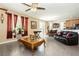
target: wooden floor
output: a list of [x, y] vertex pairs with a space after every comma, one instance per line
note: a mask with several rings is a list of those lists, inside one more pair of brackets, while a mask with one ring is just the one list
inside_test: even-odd
[[24, 46], [20, 44], [18, 43], [20, 42], [15, 41], [17, 42], [13, 42], [5, 44], [0, 44], [0, 56], [33, 56], [31, 55], [38, 56], [79, 56], [79, 46], [68, 46], [61, 43], [55, 40], [51, 37], [49, 38], [48, 36], [48, 41], [46, 45], [47, 45], [45, 49], [43, 45], [42, 44], [39, 48], [38, 46], [38, 49], [35, 50], [34, 54], [32, 54], [32, 51]]

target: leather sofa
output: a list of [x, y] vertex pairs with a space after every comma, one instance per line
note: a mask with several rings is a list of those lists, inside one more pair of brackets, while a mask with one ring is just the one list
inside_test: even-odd
[[55, 39], [65, 44], [70, 45], [78, 45], [78, 33], [77, 32], [67, 31], [60, 31], [62, 32], [57, 32], [57, 33], [54, 37]]

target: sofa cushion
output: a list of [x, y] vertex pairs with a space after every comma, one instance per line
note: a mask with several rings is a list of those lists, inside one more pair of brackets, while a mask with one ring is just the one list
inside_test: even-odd
[[59, 36], [62, 36], [63, 34], [63, 32], [57, 32], [58, 37]]
[[[72, 31], [61, 31], [61, 32], [57, 32], [58, 35], [55, 36], [55, 39], [56, 39], [61, 42], [67, 44], [67, 45], [78, 45], [78, 33], [77, 32], [72, 32]], [[62, 35], [61, 34], [62, 34]], [[61, 36], [60, 35], [61, 35]]]
[[63, 33], [63, 35], [68, 35], [66, 34], [70, 31], [62, 31]]
[[67, 32], [66, 38], [72, 38], [72, 33], [70, 31], [68, 34]]

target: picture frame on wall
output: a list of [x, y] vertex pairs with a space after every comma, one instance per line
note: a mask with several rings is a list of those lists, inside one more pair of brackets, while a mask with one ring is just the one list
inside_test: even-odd
[[60, 24], [58, 23], [54, 23], [53, 26], [53, 28], [59, 28]]
[[37, 29], [37, 21], [31, 21], [31, 29]]

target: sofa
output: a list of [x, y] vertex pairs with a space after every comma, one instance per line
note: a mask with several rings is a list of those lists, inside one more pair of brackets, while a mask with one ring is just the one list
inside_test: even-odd
[[67, 45], [78, 45], [78, 33], [77, 32], [67, 31], [60, 31], [59, 33], [58, 31], [54, 37], [55, 39]]
[[54, 36], [57, 32], [57, 30], [50, 30], [47, 34], [50, 36]]

